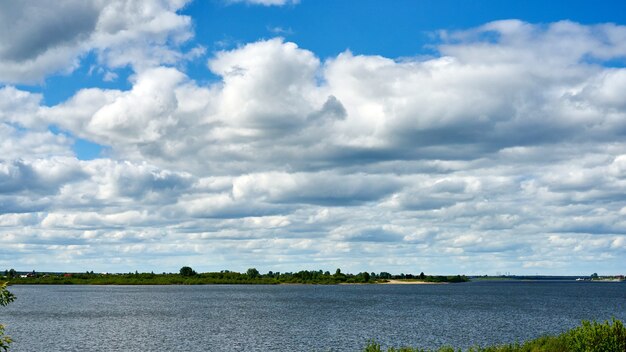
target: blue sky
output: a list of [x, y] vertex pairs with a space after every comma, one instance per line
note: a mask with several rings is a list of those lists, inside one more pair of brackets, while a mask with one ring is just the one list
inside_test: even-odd
[[259, 269], [279, 271], [307, 269], [478, 274], [554, 274], [623, 273], [626, 256], [626, 106], [622, 97], [626, 84], [626, 4], [607, 0], [600, 5], [582, 1], [293, 1], [285, 0], [129, 1], [89, 2], [66, 0], [0, 4], [0, 38], [0, 266], [21, 270], [172, 271], [189, 264], [198, 271]]

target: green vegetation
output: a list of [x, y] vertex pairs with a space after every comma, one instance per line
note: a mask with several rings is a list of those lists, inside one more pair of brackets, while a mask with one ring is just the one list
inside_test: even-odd
[[[4, 282], [0, 284], [0, 306], [6, 306], [11, 302], [15, 300], [15, 296], [11, 292], [6, 289], [8, 283]], [[8, 351], [9, 346], [12, 341], [10, 337], [4, 334], [4, 326], [0, 323], [0, 351]]]
[[[603, 323], [583, 321], [582, 325], [557, 336], [544, 336], [521, 344], [517, 343], [497, 346], [481, 347], [472, 347], [467, 351], [474, 352], [622, 352], [626, 351], [626, 329], [621, 321], [614, 319], [611, 322], [607, 321]], [[432, 352], [436, 351], [441, 352], [450, 352], [461, 351], [461, 349], [455, 349], [451, 347], [443, 347], [437, 350], [433, 350], [407, 347], [395, 348], [391, 347], [385, 350], [376, 342], [372, 341], [364, 348], [364, 352]]]
[[391, 279], [413, 281], [438, 282], [464, 282], [469, 280], [464, 276], [436, 276], [403, 274], [394, 275], [384, 272], [379, 274], [363, 272], [356, 274], [344, 274], [338, 268], [333, 275], [328, 271], [312, 271], [304, 270], [296, 272], [269, 272], [263, 275], [255, 268], [250, 268], [244, 273], [234, 272], [226, 270], [218, 272], [198, 273], [188, 266], [183, 266], [178, 273], [164, 273], [160, 274], [150, 273], [100, 274], [91, 272], [79, 273], [37, 273], [33, 272], [26, 275], [18, 275], [13, 269], [5, 271], [5, 275], [11, 279], [11, 284], [50, 284], [103, 285], [181, 285], [224, 284], [322, 284], [326, 285], [339, 284], [352, 284], [381, 283]]
[[197, 274], [191, 267], [187, 266], [183, 266], [180, 270], [179, 272], [181, 276], [187, 277], [191, 277], [192, 276], [197, 275]]

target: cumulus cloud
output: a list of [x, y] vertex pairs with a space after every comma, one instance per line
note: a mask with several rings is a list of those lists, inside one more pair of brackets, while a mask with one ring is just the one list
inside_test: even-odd
[[45, 158], [53, 156], [70, 156], [74, 154], [71, 148], [72, 140], [61, 134], [56, 135], [48, 131], [35, 131], [25, 130], [13, 125], [5, 123], [0, 123], [0, 150], [1, 160], [13, 161], [23, 158]]
[[[364, 202], [377, 200], [387, 195], [394, 190], [400, 188], [400, 183], [391, 177], [360, 175], [339, 175], [328, 172], [322, 173], [299, 173], [295, 174], [281, 173], [273, 173], [246, 175], [236, 178], [233, 182], [232, 194], [235, 199], [262, 199], [280, 203], [293, 203], [341, 205], [359, 204]], [[336, 185], [344, 185], [340, 189]]]
[[[58, 118], [54, 121], [77, 134], [124, 150], [124, 154], [151, 159], [178, 160], [192, 150], [202, 160], [214, 160], [228, 154], [220, 163], [240, 164], [242, 170], [272, 164], [269, 168], [301, 169], [397, 160], [469, 160], [514, 148], [558, 143], [568, 140], [591, 143], [620, 139], [626, 127], [619, 99], [607, 93], [618, 90], [622, 69], [608, 69], [585, 61], [582, 50], [578, 62], [561, 49], [550, 55], [555, 61], [547, 62], [540, 56], [508, 54], [489, 66], [472, 56], [479, 44], [473, 42], [442, 45], [442, 57], [424, 61], [414, 60], [396, 61], [382, 57], [355, 56], [347, 52], [322, 64], [311, 52], [278, 38], [218, 53], [209, 62], [210, 69], [223, 78], [220, 85], [198, 86], [175, 68], [155, 68], [137, 74], [132, 91], [83, 90], [70, 100], [45, 112], [49, 116], [62, 116], [68, 111], [84, 111], [74, 119]], [[508, 38], [520, 35], [503, 24], [488, 26], [489, 30], [502, 27], [500, 51], [514, 53], [543, 41], [540, 51], [559, 35], [571, 36], [556, 29], [565, 25], [557, 23], [525, 40]], [[609, 58], [621, 53], [612, 48], [601, 53]], [[569, 23], [566, 27], [586, 27]], [[589, 43], [590, 51], [598, 44]]]
[[45, 5], [40, 2], [3, 2], [0, 6], [0, 31], [13, 34], [0, 37], [0, 82], [11, 83], [31, 83], [40, 81], [48, 74], [59, 72], [71, 72], [79, 66], [81, 56], [95, 51], [101, 64], [111, 67], [130, 65], [140, 69], [165, 63], [173, 64], [184, 58], [184, 54], [177, 49], [178, 45], [191, 38], [191, 18], [177, 14], [187, 1], [175, 0], [167, 0], [141, 3], [133, 1], [99, 1], [87, 2], [71, 0], [49, 2]]
[[252, 5], [273, 6], [282, 6], [290, 4], [297, 4], [301, 1], [299, 0], [225, 0], [229, 3], [244, 3]]
[[[570, 22], [535, 25], [513, 20], [493, 22], [467, 31], [442, 32], [438, 56], [396, 59], [347, 52], [323, 60], [307, 49], [280, 38], [259, 41], [215, 53], [206, 64], [219, 82], [199, 83], [177, 68], [160, 65], [169, 61], [165, 55], [134, 73], [129, 90], [86, 88], [56, 106], [42, 106], [42, 96], [12, 87], [0, 88], [0, 146], [4, 158], [0, 164], [0, 242], [22, 253], [56, 252], [52, 262], [112, 262], [120, 266], [154, 264], [149, 253], [159, 253], [173, 270], [180, 264], [165, 254], [184, 255], [205, 270], [224, 269], [206, 264], [206, 256], [247, 268], [252, 263], [267, 270], [339, 266], [348, 270], [427, 271], [480, 273], [498, 271], [555, 273], [592, 266], [597, 270], [614, 268], [624, 258], [626, 170], [626, 107], [620, 94], [626, 86], [626, 69], [604, 63], [626, 57], [626, 27], [614, 25], [588, 26]], [[168, 15], [139, 31], [114, 30], [114, 20], [96, 7], [97, 22], [88, 37], [102, 44], [98, 55], [111, 67], [123, 64], [106, 56], [146, 35], [155, 46], [185, 40], [190, 33], [185, 19], [175, 13], [183, 3], [161, 4], [154, 8]], [[111, 148], [108, 157], [82, 162], [73, 157], [70, 137], [48, 131], [48, 125]], [[83, 40], [80, 34], [45, 41], [46, 47], [11, 49], [11, 55], [42, 56], [54, 48]], [[122, 15], [120, 29], [131, 21]], [[93, 259], [100, 250], [104, 259]]]
[[67, 183], [83, 177], [81, 170], [77, 167], [75, 159], [69, 158], [56, 158], [52, 159], [42, 159], [31, 162], [26, 162], [18, 160], [8, 163], [0, 163], [0, 191], [4, 194], [8, 194], [20, 192], [51, 194], [57, 193], [60, 187]]

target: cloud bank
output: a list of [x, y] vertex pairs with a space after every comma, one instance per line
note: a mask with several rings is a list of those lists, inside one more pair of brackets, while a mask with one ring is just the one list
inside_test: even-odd
[[[176, 13], [184, 2], [162, 3], [146, 9], [134, 3], [108, 2], [89, 6], [84, 21], [36, 43], [5, 37], [0, 45], [0, 79], [8, 84], [76, 67], [81, 54], [93, 49], [107, 66], [132, 65], [131, 90], [84, 88], [57, 105], [44, 106], [41, 96], [7, 85], [0, 89], [0, 241], [0, 264], [21, 267], [50, 265], [59, 270], [174, 270], [187, 263], [202, 271], [256, 267], [263, 270], [330, 269], [479, 274], [500, 272], [555, 274], [615, 270], [626, 258], [626, 104], [621, 92], [626, 91], [626, 68], [611, 63], [626, 59], [626, 27], [609, 24], [588, 26], [566, 21], [541, 26], [514, 20], [493, 22], [469, 30], [441, 33], [436, 57], [396, 59], [345, 52], [326, 59], [281, 38], [258, 41], [212, 55], [206, 67], [220, 79], [214, 83], [199, 83], [174, 64], [183, 57], [176, 44], [191, 37], [189, 19]], [[111, 148], [107, 155], [93, 161], [77, 160], [71, 148], [73, 135]], [[107, 18], [111, 6], [126, 6], [129, 12], [140, 11], [142, 16]], [[52, 133], [48, 126], [54, 126], [67, 133]], [[10, 65], [17, 62], [26, 63], [23, 70]], [[40, 24], [54, 27], [54, 20]]]
[[163, 0], [148, 2], [140, 2], [124, 0], [102, 1], [59, 0], [59, 1], [24, 2], [3, 2], [0, 6], [0, 31], [11, 34], [0, 37], [0, 82], [13, 83], [30, 83], [42, 81], [47, 75], [55, 73], [71, 72], [80, 66], [81, 57], [93, 52], [97, 57], [99, 62], [106, 66], [114, 68], [132, 65], [136, 70], [163, 64], [174, 64], [185, 57], [176, 47], [193, 37], [190, 17], [177, 14], [177, 11], [184, 7], [186, 0]]

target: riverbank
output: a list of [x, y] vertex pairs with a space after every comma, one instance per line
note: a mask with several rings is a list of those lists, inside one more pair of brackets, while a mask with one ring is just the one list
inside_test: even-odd
[[[606, 321], [603, 323], [583, 321], [581, 326], [575, 328], [556, 336], [544, 336], [521, 344], [517, 343], [502, 345], [482, 347], [477, 346], [468, 350], [472, 352], [526, 352], [530, 351], [537, 352], [622, 352], [626, 351], [626, 328], [620, 320], [614, 319], [611, 321]], [[443, 347], [437, 350], [422, 349], [415, 347], [406, 347], [398, 348], [390, 347], [385, 350], [381, 345], [375, 342], [371, 342], [364, 348], [364, 352], [453, 352], [462, 350], [451, 347]]]
[[434, 285], [447, 284], [450, 282], [431, 282], [415, 280], [397, 280], [391, 279], [393, 280], [388, 280], [384, 282], [380, 282], [380, 284], [391, 285]]
[[85, 273], [35, 273], [31, 275], [20, 275], [16, 277], [5, 278], [0, 281], [8, 281], [10, 285], [154, 285], [233, 285], [240, 284], [255, 285], [306, 284], [325, 285], [348, 284], [419, 284], [465, 282], [469, 280], [464, 276], [439, 276], [423, 275], [419, 278], [412, 275], [404, 275], [394, 276], [387, 273], [376, 274], [372, 273], [344, 274], [338, 270], [333, 274], [321, 271], [277, 272], [269, 272], [263, 275], [253, 268], [244, 273], [229, 271], [198, 273], [187, 267], [190, 270], [181, 270], [181, 274], [167, 273], [158, 274], [152, 273], [101, 274], [89, 272]]
[[442, 285], [449, 284], [452, 282], [434, 282], [416, 281], [394, 280], [380, 280], [364, 282], [346, 282], [324, 281], [298, 281], [282, 282], [275, 280], [231, 280], [227, 279], [219, 280], [187, 279], [182, 279], [174, 278], [165, 280], [149, 279], [145, 280], [139, 279], [133, 279], [106, 278], [102, 279], [85, 280], [71, 279], [26, 280], [22, 279], [8, 281], [9, 286], [14, 285], [101, 285], [105, 286], [110, 285], [150, 285], [157, 286], [180, 285], [368, 285], [372, 284], [377, 285]]

